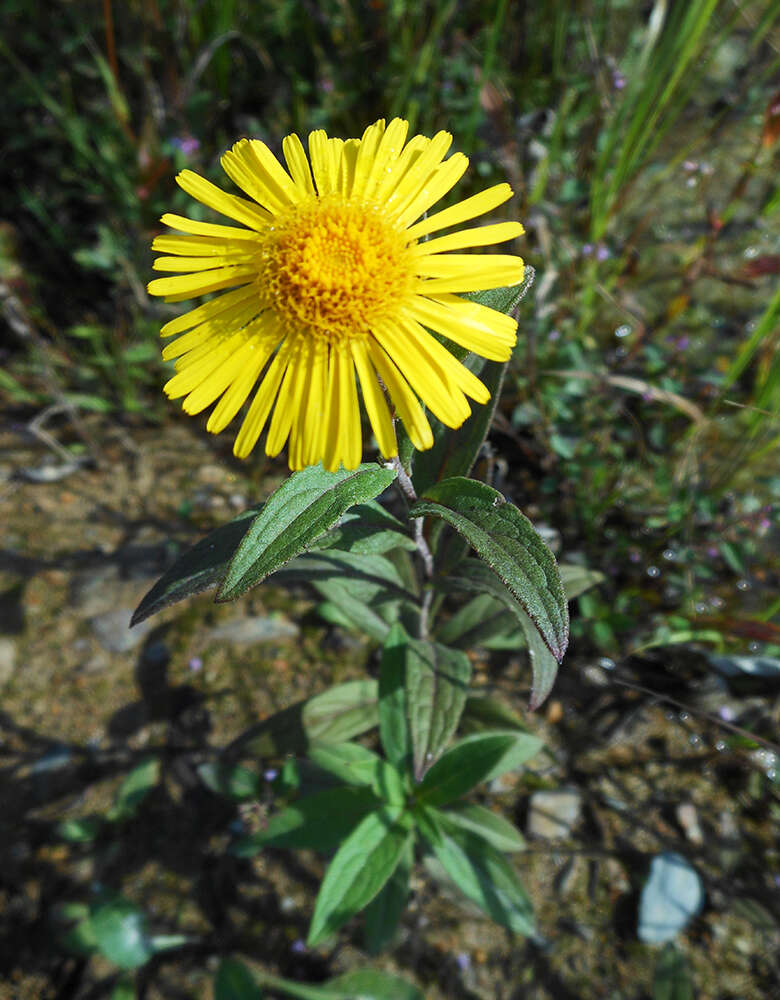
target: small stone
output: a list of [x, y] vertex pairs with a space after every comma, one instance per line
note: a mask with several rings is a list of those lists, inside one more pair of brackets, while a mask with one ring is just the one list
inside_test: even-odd
[[586, 681], [590, 684], [597, 687], [606, 687], [610, 685], [610, 680], [605, 670], [601, 667], [595, 664], [588, 664], [583, 670], [583, 675]]
[[222, 641], [243, 644], [266, 642], [297, 637], [299, 633], [299, 627], [278, 614], [270, 617], [259, 616], [249, 617], [234, 620], [215, 627], [209, 633], [208, 640]]
[[227, 470], [220, 466], [212, 464], [207, 464], [200, 467], [198, 471], [198, 478], [202, 483], [210, 485], [216, 485], [222, 483], [225, 479], [227, 474]]
[[131, 629], [130, 622], [134, 608], [119, 608], [94, 617], [90, 623], [95, 634], [103, 647], [111, 652], [120, 653], [127, 653], [143, 642], [145, 637], [153, 626], [151, 621], [142, 622]]
[[572, 788], [535, 792], [531, 797], [528, 824], [528, 832], [530, 836], [546, 839], [557, 839], [567, 837], [580, 818], [582, 797], [578, 790]]
[[688, 840], [698, 846], [703, 845], [704, 839], [695, 806], [689, 802], [678, 804], [676, 811], [676, 817]]
[[12, 677], [16, 667], [17, 651], [16, 644], [11, 638], [0, 638], [0, 687], [4, 686]]

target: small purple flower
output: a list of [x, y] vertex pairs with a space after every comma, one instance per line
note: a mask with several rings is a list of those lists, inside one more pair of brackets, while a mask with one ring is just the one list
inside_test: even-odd
[[690, 345], [690, 338], [686, 335], [684, 335], [676, 341], [675, 347], [680, 351], [686, 351]]
[[203, 661], [201, 657], [197, 656], [193, 656], [188, 662], [188, 667], [191, 672], [199, 672], [203, 667]]
[[715, 545], [709, 545], [706, 550], [706, 554], [711, 558], [716, 558], [720, 555], [720, 551]]
[[301, 939], [296, 939], [291, 946], [291, 951], [296, 954], [301, 954], [305, 953], [307, 949], [305, 942]]
[[736, 717], [736, 713], [729, 705], [723, 705], [719, 710], [719, 715], [722, 720], [726, 722], [733, 722]]
[[626, 78], [623, 73], [615, 69], [612, 76], [612, 81], [614, 89], [621, 90], [625, 88], [626, 84]]
[[461, 972], [465, 972], [471, 966], [471, 959], [469, 954], [464, 952], [456, 954], [456, 962]]
[[687, 172], [692, 172], [698, 170], [698, 162], [691, 160], [685, 160], [683, 164], [683, 169]]
[[599, 244], [596, 250], [596, 259], [602, 262], [610, 258], [611, 253], [608, 247], [604, 244]]
[[561, 335], [560, 331], [556, 329], [550, 331], [547, 337], [548, 341], [554, 342], [560, 339]]
[[264, 777], [267, 782], [272, 782], [276, 779], [278, 775], [278, 771], [273, 768], [268, 768], [264, 773]]
[[591, 243], [587, 243], [583, 245], [581, 252], [582, 256], [586, 257], [592, 255], [594, 248]]
[[174, 137], [171, 141], [172, 145], [181, 151], [185, 156], [189, 156], [197, 152], [200, 147], [200, 141], [191, 135], [180, 136]]

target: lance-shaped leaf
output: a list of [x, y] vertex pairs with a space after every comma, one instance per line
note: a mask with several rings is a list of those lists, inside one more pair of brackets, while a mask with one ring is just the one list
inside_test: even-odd
[[505, 772], [519, 767], [539, 751], [543, 742], [537, 737], [530, 734], [516, 731], [491, 731], [465, 737], [444, 753], [440, 759], [430, 768], [417, 789], [417, 800], [427, 805], [441, 806], [461, 797], [478, 784], [492, 779]]
[[456, 729], [466, 700], [471, 673], [470, 662], [464, 653], [430, 641], [411, 639], [400, 625], [396, 624], [386, 640], [380, 672], [379, 689], [380, 736], [386, 755], [399, 767], [407, 765], [410, 757], [415, 779], [420, 780], [425, 772], [440, 756]]
[[525, 850], [526, 846], [525, 840], [518, 830], [502, 816], [480, 805], [464, 802], [458, 802], [450, 805], [440, 816], [441, 823], [445, 825], [449, 824], [466, 830], [481, 837], [498, 850], [504, 852], [515, 852]]
[[315, 742], [309, 747], [308, 756], [319, 767], [351, 785], [368, 786], [376, 796], [392, 804], [402, 804], [405, 799], [405, 790], [401, 776], [395, 767], [370, 750], [358, 744], [347, 742], [341, 743]]
[[391, 944], [395, 934], [409, 895], [409, 883], [414, 860], [413, 844], [410, 839], [406, 845], [395, 871], [379, 893], [365, 910], [364, 938], [366, 950], [375, 955]]
[[294, 473], [269, 499], [246, 533], [232, 559], [217, 595], [217, 601], [233, 600], [308, 548], [311, 544], [335, 524], [349, 507], [374, 499], [394, 480], [396, 472], [392, 469], [366, 463], [353, 470], [340, 470], [334, 473], [328, 472], [319, 465]]
[[238, 839], [231, 845], [230, 852], [238, 857], [252, 857], [265, 847], [279, 847], [299, 849], [311, 849], [323, 852], [328, 852], [337, 848], [368, 813], [377, 809], [382, 804], [369, 787], [340, 786], [306, 796], [271, 817], [264, 829]]
[[411, 517], [429, 515], [445, 520], [462, 535], [501, 582], [512, 599], [510, 606], [528, 615], [537, 627], [545, 643], [559, 663], [568, 645], [568, 607], [554, 557], [528, 519], [499, 493], [487, 485], [462, 477], [456, 477], [434, 485], [410, 510]]
[[410, 639], [405, 648], [405, 700], [412, 745], [414, 777], [419, 781], [428, 770], [440, 757], [457, 727], [467, 697], [471, 673], [471, 664], [464, 652], [429, 641]]
[[259, 505], [248, 509], [230, 522], [217, 528], [181, 555], [144, 597], [132, 617], [131, 626], [139, 623], [168, 606], [213, 587], [223, 578], [229, 563], [263, 505]]
[[[434, 438], [433, 448], [415, 454], [413, 480], [416, 491], [421, 494], [436, 482], [455, 476], [466, 476], [471, 471], [489, 431], [500, 394], [507, 363], [488, 361], [447, 342], [448, 349], [460, 357], [465, 366], [478, 375], [492, 397], [486, 404], [475, 406], [471, 417], [455, 430], [448, 428], [434, 417], [429, 418]], [[533, 283], [534, 269], [526, 266], [525, 280], [519, 285], [468, 294], [463, 296], [491, 308], [509, 315], [517, 306]]]
[[228, 759], [247, 753], [252, 753], [258, 756], [279, 756], [284, 754], [305, 752], [312, 741], [344, 742], [378, 725], [378, 704], [377, 681], [369, 679], [348, 682], [333, 687], [309, 699], [296, 703], [251, 727], [226, 748], [225, 755]]
[[524, 634], [519, 627], [516, 613], [508, 609], [506, 601], [499, 600], [491, 594], [480, 593], [461, 608], [446, 622], [437, 627], [436, 634], [438, 639], [445, 644], [466, 650], [481, 647], [489, 649], [505, 649], [520, 650], [525, 644]]
[[365, 555], [379, 555], [402, 547], [413, 552], [416, 548], [416, 543], [404, 530], [404, 524], [387, 511], [376, 500], [365, 504], [358, 505], [347, 512], [336, 526], [320, 538], [311, 548], [318, 549], [332, 549]]
[[411, 754], [411, 738], [406, 708], [406, 662], [408, 651], [409, 637], [401, 625], [396, 623], [389, 632], [383, 650], [378, 683], [379, 703], [379, 728], [382, 747], [388, 760], [398, 767], [404, 767]]
[[250, 970], [242, 963], [234, 959], [226, 958], [221, 961], [216, 973], [214, 985], [214, 1000], [263, 1000], [263, 994]]
[[496, 922], [517, 934], [528, 936], [536, 934], [532, 903], [513, 866], [502, 854], [483, 839], [465, 830], [452, 830], [440, 821], [441, 814], [431, 809], [425, 809], [418, 822], [437, 859], [459, 890], [476, 903]]
[[344, 842], [329, 866], [317, 897], [308, 937], [308, 944], [313, 947], [330, 935], [374, 898], [392, 875], [412, 835], [412, 817], [402, 806], [388, 806], [368, 815]]

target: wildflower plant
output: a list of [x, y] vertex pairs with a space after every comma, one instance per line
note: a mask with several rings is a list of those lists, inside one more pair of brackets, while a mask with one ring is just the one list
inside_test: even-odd
[[[165, 215], [161, 221], [181, 234], [157, 236], [155, 269], [180, 273], [152, 281], [148, 290], [171, 301], [219, 293], [164, 325], [165, 357], [178, 359], [166, 392], [194, 414], [215, 403], [207, 429], [221, 432], [249, 401], [234, 444], [237, 456], [248, 457], [267, 425], [266, 452], [276, 456], [287, 443], [291, 476], [264, 502], [217, 529], [178, 559], [145, 597], [134, 616], [137, 622], [197, 592], [216, 586], [216, 601], [233, 601], [268, 578], [309, 587], [322, 599], [318, 610], [329, 621], [364, 634], [381, 648], [377, 676], [338, 685], [258, 723], [200, 769], [206, 785], [232, 798], [252, 797], [262, 779], [240, 761], [289, 757], [273, 785], [283, 806], [259, 829], [235, 838], [231, 851], [246, 858], [268, 847], [312, 848], [332, 856], [314, 906], [308, 944], [328, 941], [351, 916], [364, 911], [366, 946], [374, 952], [389, 944], [404, 907], [415, 857], [421, 852], [436, 857], [438, 868], [494, 920], [516, 934], [535, 934], [532, 905], [509, 855], [523, 848], [522, 836], [507, 820], [465, 798], [476, 786], [523, 765], [542, 745], [507, 706], [469, 692], [473, 648], [529, 649], [532, 671], [532, 708], [547, 697], [568, 641], [567, 594], [555, 559], [529, 520], [494, 488], [468, 476], [484, 443], [516, 335], [515, 311], [533, 276], [516, 255], [461, 253], [513, 239], [523, 232], [516, 221], [451, 230], [504, 203], [512, 193], [504, 183], [437, 212], [434, 207], [463, 174], [469, 161], [460, 152], [446, 158], [451, 135], [407, 138], [405, 121], [370, 125], [360, 140], [337, 141], [318, 131], [309, 135], [309, 159], [296, 135], [283, 141], [286, 171], [261, 141], [241, 140], [221, 160], [227, 174], [249, 198], [227, 193], [186, 169], [177, 180], [189, 194], [244, 228]], [[358, 398], [358, 386], [379, 456], [366, 461]], [[587, 586], [572, 567], [563, 567], [569, 596]]]

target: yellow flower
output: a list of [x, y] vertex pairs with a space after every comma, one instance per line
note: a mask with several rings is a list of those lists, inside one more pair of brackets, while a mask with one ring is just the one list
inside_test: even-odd
[[357, 467], [361, 459], [362, 438], [356, 374], [364, 405], [382, 456], [397, 455], [395, 430], [386, 394], [417, 449], [432, 447], [432, 433], [421, 402], [448, 427], [459, 427], [471, 412], [467, 397], [484, 404], [490, 398], [485, 386], [430, 333], [429, 329], [485, 358], [507, 360], [516, 339], [516, 322], [502, 313], [458, 297], [460, 293], [518, 284], [523, 278], [523, 260], [512, 255], [476, 255], [450, 252], [508, 241], [524, 232], [519, 222], [509, 222], [466, 229], [428, 240], [422, 238], [491, 211], [512, 196], [509, 184], [498, 185], [425, 218], [424, 214], [458, 182], [469, 162], [460, 152], [444, 160], [453, 136], [441, 131], [431, 139], [418, 135], [406, 142], [408, 123], [397, 119], [369, 126], [360, 140], [329, 139], [322, 130], [309, 134], [310, 165], [297, 134], [283, 140], [286, 171], [262, 141], [241, 139], [221, 159], [225, 172], [252, 200], [227, 193], [190, 170], [181, 171], [176, 180], [190, 196], [247, 228], [217, 225], [166, 213], [160, 221], [186, 235], [160, 235], [154, 240], [155, 270], [180, 273], [150, 281], [148, 292], [174, 302], [231, 288], [164, 325], [161, 336], [183, 334], [164, 348], [164, 359], [176, 358], [176, 373], [164, 387], [169, 398], [184, 397], [183, 410], [194, 415], [218, 400], [206, 426], [214, 434], [223, 430], [255, 391], [234, 444], [235, 455], [247, 457], [270, 418], [266, 452], [276, 456], [289, 439], [289, 467], [296, 469], [321, 461], [328, 470]]

